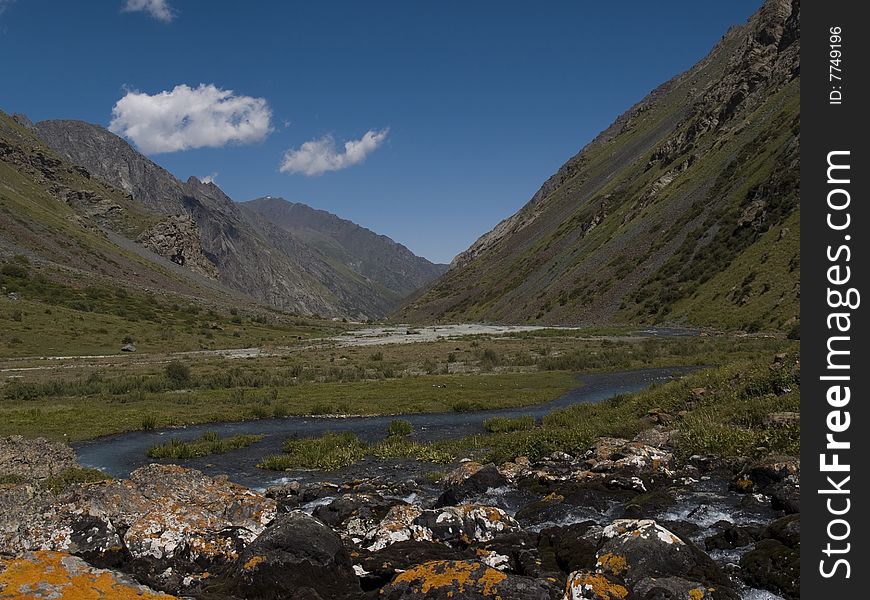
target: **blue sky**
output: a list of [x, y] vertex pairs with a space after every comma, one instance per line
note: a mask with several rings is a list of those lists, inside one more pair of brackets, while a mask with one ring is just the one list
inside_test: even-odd
[[760, 0], [719, 2], [678, 1], [546, 2], [449, 1], [431, 2], [255, 2], [191, 0], [102, 0], [94, 1], [0, 0], [0, 50], [4, 65], [0, 89], [0, 110], [26, 113], [31, 119], [74, 118], [109, 126], [151, 150], [150, 157], [179, 177], [216, 175], [215, 182], [236, 201], [270, 194], [325, 209], [389, 236], [433, 261], [446, 262], [502, 219], [516, 211], [559, 166], [647, 92], [703, 57], [731, 25], [742, 24], [759, 5]]

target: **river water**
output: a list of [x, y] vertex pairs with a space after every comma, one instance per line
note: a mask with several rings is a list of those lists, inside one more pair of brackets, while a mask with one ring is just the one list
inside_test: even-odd
[[[293, 417], [224, 423], [212, 423], [152, 431], [140, 431], [108, 436], [75, 445], [81, 465], [100, 469], [115, 477], [126, 477], [137, 468], [153, 462], [172, 462], [200, 470], [210, 475], [226, 474], [231, 481], [254, 488], [262, 488], [279, 479], [279, 474], [257, 468], [256, 464], [265, 456], [280, 453], [283, 441], [290, 436], [309, 437], [328, 432], [351, 431], [369, 443], [385, 437], [388, 424], [397, 416], [374, 416], [341, 418], [317, 417]], [[662, 383], [692, 371], [691, 367], [638, 370], [578, 376], [579, 386], [553, 401], [528, 407], [460, 413], [425, 413], [401, 415], [401, 419], [409, 421], [414, 429], [414, 438], [425, 442], [462, 437], [483, 432], [483, 421], [494, 416], [511, 417], [530, 415], [538, 419], [555, 409], [581, 403], [595, 403], [618, 395], [640, 391], [655, 383]], [[191, 441], [207, 431], [215, 431], [223, 437], [241, 434], [261, 434], [267, 437], [247, 448], [231, 451], [224, 454], [180, 461], [156, 461], [145, 456], [149, 447], [173, 438]], [[311, 476], [323, 479], [323, 472], [306, 472]], [[308, 479], [305, 472], [298, 472], [294, 478]]]

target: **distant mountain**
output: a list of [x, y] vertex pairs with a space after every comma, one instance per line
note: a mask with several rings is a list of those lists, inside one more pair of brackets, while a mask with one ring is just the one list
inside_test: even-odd
[[386, 236], [375, 233], [368, 229], [323, 210], [318, 210], [301, 203], [290, 202], [281, 198], [265, 197], [238, 204], [243, 210], [253, 217], [258, 216], [319, 251], [323, 255], [383, 287], [398, 300], [406, 297], [444, 273], [448, 265], [435, 264], [412, 253], [409, 249]]
[[791, 328], [799, 317], [799, 71], [799, 0], [768, 0], [746, 25], [730, 29], [708, 55], [688, 71], [661, 85], [617, 120], [549, 178], [521, 210], [498, 225], [455, 259], [448, 273], [398, 311], [397, 318], [415, 320], [586, 323], [620, 322], [671, 323], [750, 329]]
[[[244, 292], [256, 300], [284, 310], [327, 316], [382, 317], [394, 308], [402, 297], [438, 274], [437, 269], [427, 278], [416, 270], [390, 273], [391, 264], [382, 265], [378, 278], [369, 278], [366, 273], [377, 269], [354, 269], [347, 264], [367, 264], [373, 260], [365, 255], [353, 255], [356, 246], [343, 247], [343, 256], [339, 258], [319, 240], [312, 245], [309, 234], [297, 236], [290, 229], [276, 225], [256, 213], [241, 208], [212, 183], [204, 183], [193, 176], [184, 182], [139, 153], [124, 140], [99, 126], [78, 121], [52, 120], [33, 124], [32, 129], [44, 143], [100, 179], [124, 190], [148, 209], [166, 217], [138, 237], [138, 241], [150, 249], [203, 275], [214, 277], [229, 287]], [[184, 255], [184, 248], [189, 245], [183, 237], [191, 228], [183, 223], [195, 226], [202, 249], [202, 254]]]

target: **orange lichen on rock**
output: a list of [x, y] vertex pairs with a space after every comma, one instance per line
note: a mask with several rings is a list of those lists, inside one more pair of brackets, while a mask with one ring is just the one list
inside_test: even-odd
[[602, 572], [610, 573], [617, 576], [622, 574], [627, 571], [628, 567], [627, 560], [623, 557], [613, 553], [606, 553], [598, 558], [596, 565]]
[[577, 571], [570, 576], [566, 585], [565, 598], [592, 598], [596, 600], [623, 600], [627, 597], [629, 592], [624, 586], [610, 581], [603, 574], [584, 571]]
[[466, 587], [473, 588], [484, 596], [493, 596], [497, 594], [496, 585], [507, 578], [506, 574], [477, 562], [463, 561], [431, 561], [412, 568], [400, 574], [395, 578], [394, 583], [406, 583], [413, 588], [425, 594], [434, 589], [447, 588], [453, 588], [460, 593], [465, 593]]
[[80, 559], [65, 553], [43, 550], [26, 554], [13, 560], [0, 562], [4, 569], [0, 573], [0, 600], [46, 600], [50, 599], [73, 600], [170, 600], [176, 597], [151, 590], [134, 582], [115, 572], [91, 567]]
[[265, 561], [267, 559], [263, 556], [259, 555], [255, 555], [250, 559], [243, 565], [244, 570], [248, 571], [252, 570], [259, 564]]

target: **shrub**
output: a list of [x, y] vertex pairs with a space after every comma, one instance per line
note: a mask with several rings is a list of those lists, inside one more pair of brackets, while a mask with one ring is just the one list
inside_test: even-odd
[[411, 423], [405, 420], [392, 420], [388, 426], [388, 437], [405, 437], [410, 436], [413, 430]]
[[294, 468], [299, 468], [333, 470], [348, 466], [362, 459], [368, 451], [367, 445], [351, 432], [333, 433], [329, 432], [317, 438], [291, 438], [285, 441], [283, 447], [284, 454], [267, 457], [257, 466], [264, 469], [275, 470], [286, 470]]
[[189, 366], [174, 359], [165, 366], [165, 376], [174, 387], [182, 387], [190, 383], [191, 377], [191, 372]]
[[515, 418], [493, 417], [484, 421], [483, 425], [485, 430], [492, 433], [500, 433], [532, 430], [535, 425], [535, 421], [533, 417], [527, 415]]

